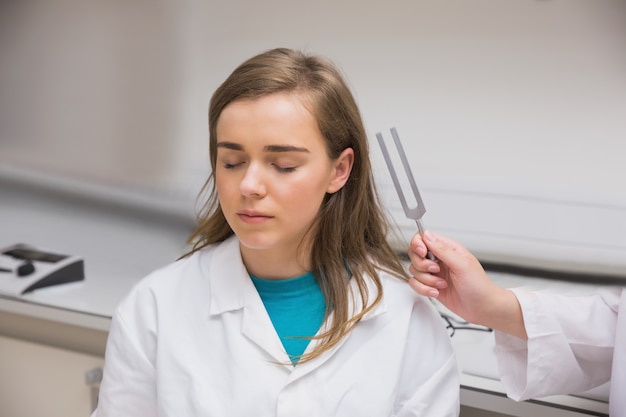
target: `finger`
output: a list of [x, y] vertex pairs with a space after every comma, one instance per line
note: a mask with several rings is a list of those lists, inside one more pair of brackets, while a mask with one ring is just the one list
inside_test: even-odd
[[437, 298], [439, 295], [439, 291], [435, 288], [424, 284], [418, 280], [413, 276], [409, 281], [409, 286], [420, 295], [430, 297]]
[[428, 252], [427, 247], [423, 240], [421, 233], [417, 232], [413, 237], [410, 242], [409, 247], [409, 254], [414, 253], [418, 255], [423, 258], [425, 258]]
[[415, 266], [411, 265], [409, 268], [409, 273], [415, 278], [419, 281], [426, 285], [433, 287], [439, 288], [439, 289], [447, 287], [446, 281], [441, 277], [434, 274], [429, 273], [418, 270]]
[[454, 240], [441, 236], [427, 229], [422, 236], [422, 237], [428, 248], [438, 259], [454, 270], [462, 267], [468, 257], [473, 257], [464, 247]]
[[439, 273], [441, 271], [441, 267], [438, 262], [433, 261], [425, 257], [426, 251], [424, 248], [424, 254], [423, 256], [411, 251], [408, 252], [409, 259], [412, 265], [416, 271], [427, 272], [435, 274]]

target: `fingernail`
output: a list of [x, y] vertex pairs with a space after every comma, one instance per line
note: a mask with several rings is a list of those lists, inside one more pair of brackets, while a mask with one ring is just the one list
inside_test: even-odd
[[438, 289], [442, 289], [446, 287], [447, 287], [447, 283], [445, 281], [441, 280], [436, 282], [436, 286]]
[[423, 233], [423, 236], [426, 241], [431, 243], [436, 241], [437, 240], [435, 236], [431, 231], [427, 230]]
[[433, 289], [433, 290], [428, 291], [428, 296], [430, 297], [434, 297], [434, 298], [438, 297], [439, 293], [438, 291]]

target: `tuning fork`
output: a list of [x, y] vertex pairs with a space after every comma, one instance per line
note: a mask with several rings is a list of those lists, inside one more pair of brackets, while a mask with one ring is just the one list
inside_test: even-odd
[[[377, 139], [385, 160], [388, 169], [405, 214], [407, 218], [415, 220], [419, 233], [423, 234], [425, 230], [423, 225], [422, 218], [426, 211], [425, 207], [417, 186], [398, 134], [396, 128], [392, 127], [390, 130], [393, 140], [409, 183], [417, 204], [415, 207], [409, 207], [395, 170], [384, 140], [380, 132], [376, 134]], [[431, 260], [438, 261], [429, 249], [426, 257]]]

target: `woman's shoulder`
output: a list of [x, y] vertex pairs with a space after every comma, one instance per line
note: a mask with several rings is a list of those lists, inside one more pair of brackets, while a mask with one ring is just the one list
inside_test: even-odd
[[[402, 277], [380, 268], [377, 268], [378, 275], [385, 292], [387, 291], [399, 292], [403, 294], [410, 288], [408, 285], [408, 277]], [[413, 294], [409, 293], [410, 296], [417, 293], [413, 292]]]
[[400, 278], [388, 272], [379, 270], [379, 276], [382, 284], [383, 296], [381, 303], [380, 308], [385, 314], [379, 315], [383, 322], [405, 323], [408, 328], [408, 333], [415, 337], [415, 340], [419, 340], [424, 334], [437, 335], [443, 340], [448, 340], [448, 335], [445, 329], [444, 323], [435, 304], [428, 298], [416, 293], [409, 285], [406, 279]]
[[149, 298], [155, 301], [165, 302], [169, 299], [180, 300], [189, 293], [193, 294], [199, 291], [209, 291], [208, 275], [208, 269], [216, 257], [219, 257], [226, 247], [231, 245], [230, 240], [209, 245], [190, 254], [154, 270], [135, 284], [126, 298], [135, 300]]
[[400, 308], [411, 309], [415, 311], [425, 310], [431, 312], [436, 309], [430, 299], [416, 293], [408, 284], [408, 280], [385, 271], [378, 270], [383, 290], [383, 300], [388, 308]]

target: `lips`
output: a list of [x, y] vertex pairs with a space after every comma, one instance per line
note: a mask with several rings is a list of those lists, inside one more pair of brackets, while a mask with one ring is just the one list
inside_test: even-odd
[[237, 212], [238, 217], [245, 223], [256, 224], [262, 223], [274, 217], [260, 212], [248, 210], [242, 210]]

